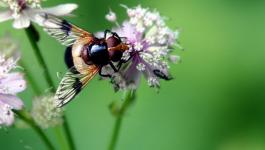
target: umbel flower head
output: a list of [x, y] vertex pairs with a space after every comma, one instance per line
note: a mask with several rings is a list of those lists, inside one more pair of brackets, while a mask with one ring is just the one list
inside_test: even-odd
[[[128, 20], [126, 20], [119, 26], [114, 28], [113, 31], [117, 32], [120, 37], [125, 37], [126, 41], [130, 46], [129, 50], [125, 52], [122, 59], [128, 62], [121, 68], [120, 72], [113, 75], [113, 82], [116, 89], [137, 88], [140, 78], [140, 76], [142, 73], [147, 80], [149, 86], [158, 88], [160, 86], [159, 79], [171, 80], [171, 77], [168, 71], [169, 67], [168, 61], [178, 62], [179, 56], [171, 54], [175, 47], [179, 46], [177, 42], [179, 32], [171, 29], [166, 25], [164, 18], [160, 15], [158, 11], [152, 10], [138, 6], [134, 8], [129, 8], [126, 6], [122, 6], [127, 9]], [[112, 18], [107, 16], [114, 16], [112, 11], [105, 17], [111, 22], [115, 22]]]
[[0, 6], [7, 8], [7, 10], [3, 12], [0, 12], [0, 22], [6, 21], [14, 18], [13, 27], [18, 29], [22, 28], [26, 28], [30, 26], [30, 21], [37, 22], [38, 22], [38, 19], [36, 18], [36, 14], [41, 13], [46, 13], [51, 14], [57, 16], [62, 16], [70, 14], [71, 12], [77, 8], [77, 4], [62, 4], [54, 7], [48, 8], [41, 8], [41, 2], [45, 0], [0, 0]]
[[54, 103], [54, 95], [50, 94], [50, 95], [39, 97], [33, 100], [32, 111], [31, 109], [31, 114], [34, 120], [40, 127], [44, 128], [53, 127], [57, 125], [60, 125], [63, 121], [62, 116], [63, 118], [63, 109], [61, 108], [56, 107]]
[[14, 57], [10, 55], [15, 53], [9, 53], [12, 51], [14, 52], [16, 48], [13, 43], [6, 38], [3, 39], [0, 39], [0, 92], [0, 125], [4, 125], [8, 126], [12, 124], [14, 121], [14, 114], [12, 111], [12, 109], [20, 110], [23, 106], [23, 102], [20, 98], [16, 96], [16, 94], [25, 90], [26, 86], [26, 82], [23, 77], [24, 76], [20, 72], [16, 72], [12, 71], [16, 68], [16, 64], [19, 59], [18, 55]]

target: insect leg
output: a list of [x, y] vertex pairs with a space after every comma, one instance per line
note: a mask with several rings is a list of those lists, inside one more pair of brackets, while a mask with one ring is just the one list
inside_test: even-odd
[[133, 53], [127, 60], [120, 60], [117, 66], [118, 66], [118, 72], [122, 66], [122, 64], [126, 63], [131, 60], [134, 55]]
[[99, 71], [99, 75], [103, 77], [109, 77], [110, 79], [111, 75], [109, 74], [102, 74], [102, 66]]
[[112, 30], [106, 29], [104, 32], [104, 37], [106, 40], [107, 33], [111, 33], [114, 37], [115, 35], [121, 42], [121, 39], [117, 33], [115, 32], [110, 31]]
[[152, 71], [154, 72], [153, 73], [158, 77], [165, 80], [172, 80], [173, 78], [169, 75], [164, 74], [161, 70], [156, 69]]
[[104, 39], [106, 39], [107, 33], [113, 33], [108, 29], [107, 28], [104, 32]]
[[[118, 70], [112, 62], [109, 62], [109, 64], [114, 71], [114, 72], [118, 72], [120, 68], [119, 66]], [[111, 77], [111, 75], [109, 74], [102, 74], [102, 66], [99, 71], [99, 75], [103, 77]]]
[[117, 33], [115, 32], [110, 32], [115, 36], [121, 41], [121, 39]]
[[112, 62], [109, 62], [109, 63], [111, 67], [114, 71], [114, 72], [118, 72], [119, 70], [119, 68], [118, 70]]

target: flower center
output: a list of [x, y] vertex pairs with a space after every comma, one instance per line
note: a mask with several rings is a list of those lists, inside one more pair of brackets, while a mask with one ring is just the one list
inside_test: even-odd
[[30, 8], [39, 8], [42, 6], [40, 5], [42, 0], [1, 0], [2, 4], [7, 6], [13, 13], [14, 14], [12, 14], [14, 18], [18, 18], [23, 10], [29, 7]]
[[20, 6], [20, 10], [27, 8], [26, 7], [26, 1], [24, 0], [19, 0], [17, 1], [19, 8]]

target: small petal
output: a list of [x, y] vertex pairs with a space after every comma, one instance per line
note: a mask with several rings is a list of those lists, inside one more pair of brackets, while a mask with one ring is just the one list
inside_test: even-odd
[[11, 19], [12, 17], [12, 12], [10, 11], [6, 11], [4, 12], [0, 12], [0, 22], [3, 22]]
[[24, 89], [25, 91], [26, 86], [26, 82], [23, 78], [23, 75], [19, 73], [9, 73], [8, 76], [2, 79], [1, 80], [0, 89], [3, 89], [7, 91], [2, 91], [0, 90], [1, 93], [15, 94], [23, 91]]
[[137, 51], [141, 51], [143, 49], [143, 45], [139, 42], [136, 42], [134, 46], [134, 49]]
[[48, 19], [45, 19], [46, 15], [45, 17], [45, 13], [40, 13], [36, 15], [35, 15], [34, 19], [32, 16], [31, 18], [33, 18], [32, 20], [37, 23], [41, 26], [45, 26], [47, 28], [60, 28], [61, 26], [56, 23], [55, 24], [52, 20]]
[[142, 63], [138, 63], [140, 64], [137, 64], [136, 68], [140, 71], [144, 71], [145, 69], [145, 65]]
[[154, 77], [150, 77], [149, 79], [148, 77], [148, 85], [151, 87], [155, 87], [159, 88], [160, 84], [158, 79]]
[[127, 37], [127, 40], [131, 42], [132, 43], [133, 43], [142, 37], [140, 37], [140, 36], [136, 34], [136, 31], [135, 26], [131, 25], [129, 22], [125, 21], [122, 25], [122, 28], [121, 29], [113, 30], [116, 32], [121, 36], [123, 37]]
[[43, 9], [43, 12], [57, 16], [64, 16], [69, 14], [73, 11], [78, 8], [78, 5], [77, 4], [73, 4], [69, 3], [70, 4], [62, 4], [54, 7], [46, 8]]
[[169, 58], [170, 61], [174, 63], [179, 63], [181, 60], [180, 56], [176, 55], [170, 55]]
[[15, 19], [13, 23], [13, 27], [17, 29], [28, 28], [30, 25], [30, 19], [25, 15], [21, 14], [18, 18]]
[[15, 109], [17, 110], [22, 109], [23, 105], [23, 103], [21, 99], [16, 96], [12, 95], [2, 94], [0, 94], [0, 102], [3, 103], [4, 103], [10, 106], [11, 109]]
[[14, 114], [11, 110], [10, 106], [9, 105], [4, 103], [0, 101], [0, 125], [4, 125], [9, 126], [14, 122]]
[[122, 73], [124, 78], [126, 82], [127, 87], [129, 85], [131, 85], [129, 84], [136, 86], [134, 87], [138, 87], [140, 81], [140, 77], [141, 73], [137, 68], [138, 61], [133, 61], [131, 65]]
[[117, 19], [116, 14], [112, 11], [110, 10], [109, 12], [105, 17], [107, 20], [111, 22], [115, 22]]

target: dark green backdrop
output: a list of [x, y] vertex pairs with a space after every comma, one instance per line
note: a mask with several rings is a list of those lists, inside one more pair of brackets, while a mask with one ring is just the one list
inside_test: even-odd
[[[180, 41], [186, 51], [177, 50], [176, 53], [182, 56], [182, 64], [172, 65], [171, 70], [175, 78], [172, 82], [162, 82], [162, 88], [158, 94], [143, 81], [137, 92], [137, 101], [126, 115], [117, 148], [119, 150], [227, 150], [265, 150], [265, 47], [264, 43], [265, 27], [265, 1], [259, 0], [201, 0], [146, 0], [142, 1], [130, 0], [75, 0], [70, 1], [48, 0], [43, 3], [43, 7], [56, 5], [61, 3], [74, 2], [80, 5], [79, 9], [75, 11], [76, 17], [68, 19], [72, 22], [89, 31], [94, 32], [113, 26], [105, 20], [105, 15], [110, 8], [116, 12], [121, 22], [125, 17], [125, 10], [118, 5], [122, 3], [132, 7], [139, 4], [145, 7], [155, 8], [169, 18], [167, 22], [171, 28], [181, 28]], [[108, 81], [99, 81], [95, 78], [91, 83], [77, 99], [65, 108], [78, 150], [103, 150], [107, 148], [114, 123], [114, 119], [107, 108], [110, 102], [119, 98], [121, 93], [115, 94]], [[29, 147], [36, 150], [40, 150], [45, 148], [39, 138], [31, 129], [0, 129], [0, 149], [25, 149]], [[64, 47], [51, 38], [39, 28], [38, 29], [41, 33], [41, 40], [39, 44], [53, 77], [54, 82], [59, 83], [55, 72], [65, 72], [66, 69], [63, 62]], [[21, 43], [22, 58], [26, 63], [44, 90], [47, 86], [44, 81], [43, 75], [32, 52], [31, 48], [23, 30], [14, 30], [11, 26], [11, 22], [0, 23], [0, 35], [8, 32]], [[32, 91], [29, 87], [28, 90], [21, 94], [28, 108], [30, 108]], [[53, 129], [47, 129], [49, 136], [56, 143]]]

